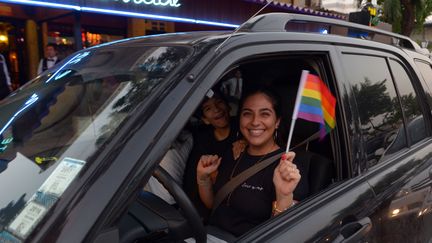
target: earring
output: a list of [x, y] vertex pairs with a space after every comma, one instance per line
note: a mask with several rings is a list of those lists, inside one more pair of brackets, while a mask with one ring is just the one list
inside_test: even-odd
[[274, 141], [277, 141], [278, 136], [277, 127], [274, 134]]

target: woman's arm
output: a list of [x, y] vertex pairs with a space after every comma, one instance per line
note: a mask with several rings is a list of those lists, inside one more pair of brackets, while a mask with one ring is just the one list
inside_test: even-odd
[[221, 161], [221, 158], [216, 155], [203, 155], [200, 159], [197, 166], [197, 184], [200, 197], [205, 206], [210, 209], [212, 208], [214, 199], [213, 182], [211, 178], [211, 174], [217, 171]]
[[293, 198], [293, 192], [297, 185], [300, 180], [301, 176], [296, 166], [293, 162], [294, 157], [296, 153], [290, 152], [283, 155], [281, 159], [279, 164], [274, 171], [273, 182], [275, 186], [276, 195], [276, 199], [273, 203], [272, 207], [274, 216], [284, 211], [296, 203]]

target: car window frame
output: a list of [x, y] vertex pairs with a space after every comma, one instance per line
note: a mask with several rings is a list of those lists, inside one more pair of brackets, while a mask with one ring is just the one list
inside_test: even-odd
[[[417, 64], [417, 63], [421, 63], [427, 65], [431, 68], [431, 73], [432, 71], [432, 60], [430, 59], [416, 57], [414, 60], [415, 66], [420, 74], [420, 85], [421, 89], [424, 90], [424, 86], [423, 83], [427, 86], [428, 92], [424, 91], [423, 92], [424, 94], [424, 99], [427, 99], [427, 97], [426, 93], [430, 93], [432, 97], [432, 79], [429, 85], [428, 83], [428, 79], [427, 81], [424, 73], [420, 70], [422, 70]], [[426, 112], [432, 114], [432, 103], [426, 102], [427, 106], [428, 105], [427, 109], [429, 110]]]
[[[400, 93], [400, 88], [398, 87], [398, 83], [394, 77], [395, 76], [391, 67], [390, 62], [392, 60], [401, 65], [401, 66], [405, 71], [409, 78], [414, 91], [416, 95], [416, 98], [419, 102], [419, 107], [423, 117], [426, 117], [428, 113], [428, 106], [427, 102], [422, 102], [425, 98], [425, 92], [424, 92], [418, 75], [414, 75], [414, 73], [410, 72], [406, 64], [397, 59], [390, 57], [388, 57], [387, 61], [391, 74], [393, 78], [393, 82], [396, 88], [399, 97], [399, 101], [401, 104]], [[431, 126], [426, 122], [427, 120], [426, 118], [424, 119], [426, 132], [426, 137], [416, 142], [411, 141], [411, 137], [409, 133], [409, 129], [408, 129], [410, 120], [408, 121], [405, 113], [402, 108], [402, 111], [404, 122], [408, 126], [405, 126], [406, 136], [407, 136], [408, 148], [410, 148], [414, 145], [432, 136], [431, 131]], [[421, 73], [419, 71], [420, 75], [421, 77]]]
[[[415, 65], [413, 59], [401, 50], [395, 48], [378, 50], [374, 48], [361, 46], [362, 47], [346, 46], [338, 46], [337, 48], [341, 56], [345, 53], [349, 54], [375, 56], [385, 59], [389, 70], [391, 73], [391, 68], [388, 63], [387, 59], [391, 58], [401, 63], [411, 78], [412, 84], [419, 100], [423, 99], [425, 96], [419, 78], [417, 75], [418, 71], [414, 69]], [[426, 146], [428, 140], [432, 139], [431, 129], [431, 125], [428, 121], [431, 119], [430, 112], [425, 112], [425, 108], [427, 104], [421, 101], [422, 113], [426, 120], [426, 129], [429, 133], [429, 136], [410, 147], [407, 146], [404, 150], [395, 153], [388, 156], [385, 160], [380, 162], [372, 167], [367, 167], [366, 156], [366, 151], [362, 147], [363, 150], [360, 161], [361, 168], [359, 168], [360, 174], [367, 174], [373, 171], [377, 171], [381, 170], [385, 167], [389, 166], [398, 158], [402, 158], [409, 151], [418, 147]], [[396, 85], [394, 85], [398, 95], [398, 99], [401, 100]], [[403, 119], [406, 134], [408, 134], [406, 130], [406, 120]], [[353, 106], [352, 110], [357, 110], [357, 108]], [[345, 73], [345, 77], [350, 74]], [[393, 79], [392, 82], [394, 84]]]

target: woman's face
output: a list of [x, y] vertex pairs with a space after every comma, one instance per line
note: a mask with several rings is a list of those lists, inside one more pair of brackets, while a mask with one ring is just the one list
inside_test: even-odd
[[203, 114], [202, 119], [207, 125], [211, 125], [216, 128], [224, 128], [228, 126], [229, 126], [229, 108], [225, 101], [219, 98], [213, 97], [212, 97], [202, 104], [202, 112]]
[[247, 141], [249, 145], [249, 149], [261, 154], [268, 153], [275, 144], [273, 137], [275, 130], [279, 125], [280, 120], [277, 116], [272, 103], [269, 97], [262, 93], [256, 93], [246, 98], [240, 113], [240, 130]]

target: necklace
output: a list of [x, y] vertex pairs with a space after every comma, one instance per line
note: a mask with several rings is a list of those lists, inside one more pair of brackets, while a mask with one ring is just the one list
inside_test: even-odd
[[[237, 168], [237, 167], [242, 159], [244, 154], [247, 153], [247, 149], [245, 149], [245, 151], [241, 153], [240, 157], [237, 160], [235, 165], [234, 166], [230, 176], [229, 181], [234, 177], [234, 174]], [[232, 190], [228, 195], [226, 203], [227, 206], [230, 206], [230, 200], [232, 195], [236, 188]], [[259, 158], [254, 164], [257, 164], [261, 162], [268, 154], [272, 152], [273, 151], [270, 151]]]

